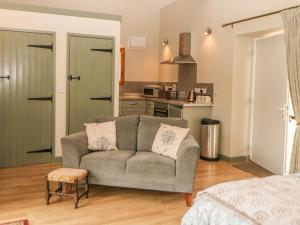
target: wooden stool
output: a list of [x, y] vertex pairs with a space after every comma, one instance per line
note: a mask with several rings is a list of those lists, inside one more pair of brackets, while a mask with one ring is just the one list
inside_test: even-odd
[[[87, 199], [88, 197], [89, 192], [88, 175], [88, 171], [83, 169], [61, 168], [60, 168], [49, 173], [46, 177], [46, 204], [49, 205], [50, 198], [55, 194], [55, 195], [64, 196], [73, 196], [74, 199], [75, 209], [77, 209], [79, 200], [85, 195]], [[80, 196], [79, 194], [78, 187], [78, 183], [85, 178], [85, 190]], [[50, 182], [58, 182], [58, 187], [56, 191], [51, 193], [50, 188]], [[63, 184], [67, 185], [66, 186], [66, 193], [63, 193]], [[75, 189], [73, 193], [71, 193], [72, 186], [74, 186], [74, 190]]]

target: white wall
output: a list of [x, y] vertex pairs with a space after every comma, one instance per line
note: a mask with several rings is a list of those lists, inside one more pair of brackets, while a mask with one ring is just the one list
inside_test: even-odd
[[[50, 7], [80, 10], [113, 14], [122, 15], [121, 38], [121, 45], [127, 48], [127, 36], [141, 36], [146, 37], [148, 41], [148, 45], [147, 49], [141, 51], [135, 50], [126, 50], [126, 55], [125, 78], [128, 81], [158, 81], [159, 69], [159, 34], [160, 8], [175, 0], [52, 0], [48, 1], [42, 0], [9, 0], [9, 2], [14, 3], [45, 6]], [[0, 0], [3, 2], [8, 2], [8, 0]]]
[[[67, 64], [67, 33], [88, 34], [114, 37], [116, 50], [115, 55], [115, 103], [114, 107], [116, 116], [118, 114], [119, 80], [119, 61], [120, 55], [119, 51], [120, 43], [120, 22], [86, 18], [82, 18], [69, 16], [56, 15], [19, 11], [0, 9], [0, 26], [1, 28], [25, 30], [46, 31], [54, 32], [56, 36], [55, 61], [55, 82], [56, 88], [61, 86], [66, 88]], [[60, 156], [61, 154], [60, 138], [65, 136], [66, 128], [66, 91], [63, 93], [55, 92], [55, 144], [56, 156]]]
[[[249, 116], [245, 114], [245, 107], [248, 107], [249, 92], [248, 94], [250, 74], [248, 66], [247, 59], [241, 60], [237, 55], [244, 56], [249, 54], [249, 42], [252, 42], [246, 39], [247, 34], [264, 30], [277, 29], [282, 27], [281, 19], [279, 15], [272, 16], [236, 25], [233, 29], [231, 27], [223, 28], [220, 26], [224, 23], [253, 16], [288, 7], [300, 4], [300, 0], [246, 0], [242, 1], [238, 0], [189, 0], [188, 2], [183, 0], [179, 0], [161, 9], [160, 42], [168, 37], [170, 45], [166, 48], [160, 47], [161, 59], [176, 55], [178, 54], [178, 41], [180, 32], [192, 32], [192, 55], [198, 62], [198, 82], [215, 83], [215, 94], [214, 98], [215, 104], [213, 108], [213, 117], [222, 120], [221, 153], [229, 157], [243, 156], [247, 155], [248, 141], [248, 134], [247, 121]], [[176, 81], [178, 72], [176, 67], [171, 67], [163, 64], [160, 68], [160, 79], [166, 81]], [[207, 37], [203, 35], [204, 31], [209, 25], [213, 31], [212, 35]], [[248, 50], [238, 50], [243, 47]], [[238, 36], [245, 35], [245, 39]]]

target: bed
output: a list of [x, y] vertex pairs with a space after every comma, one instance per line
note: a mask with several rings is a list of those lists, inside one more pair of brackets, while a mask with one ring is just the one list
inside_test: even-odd
[[182, 220], [182, 225], [259, 225], [300, 225], [300, 174], [283, 176], [272, 176], [264, 178], [255, 178], [247, 180], [238, 181], [225, 183], [214, 186], [198, 193], [193, 206], [188, 211], [184, 216]]

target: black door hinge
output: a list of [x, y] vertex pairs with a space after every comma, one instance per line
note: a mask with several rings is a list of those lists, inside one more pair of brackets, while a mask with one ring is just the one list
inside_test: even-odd
[[6, 76], [0, 76], [0, 79], [6, 79], [10, 80], [10, 75]]
[[50, 97], [33, 97], [27, 98], [27, 100], [34, 101], [51, 101], [52, 103], [53, 99], [53, 96], [48, 96]]
[[101, 49], [93, 48], [89, 50], [93, 51], [102, 52], [113, 53], [113, 49], [112, 48], [110, 49]]
[[35, 45], [29, 44], [31, 45], [26, 45], [29, 47], [38, 48], [47, 49], [51, 49], [49, 50], [53, 51], [53, 44], [49, 45]]
[[112, 96], [107, 96], [109, 97], [94, 97], [90, 98], [90, 100], [99, 101], [112, 101]]
[[51, 153], [52, 155], [52, 147], [49, 147], [51, 148], [37, 150], [29, 151], [28, 150], [27, 154], [31, 154], [46, 153]]

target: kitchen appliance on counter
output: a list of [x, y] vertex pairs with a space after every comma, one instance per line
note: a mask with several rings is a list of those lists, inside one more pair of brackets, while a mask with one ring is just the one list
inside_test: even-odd
[[165, 98], [168, 99], [176, 99], [177, 97], [177, 92], [172, 90], [169, 90], [165, 92]]
[[157, 85], [146, 85], [145, 87], [144, 85], [143, 91], [143, 95], [144, 97], [155, 98], [163, 98], [164, 96], [164, 90], [163, 86]]
[[185, 100], [186, 94], [186, 92], [182, 91], [177, 91], [177, 99], [180, 100]]
[[196, 98], [196, 103], [205, 104], [211, 104], [212, 102], [212, 100], [210, 96], [200, 95], [199, 94]]
[[190, 102], [195, 102], [196, 98], [196, 96], [194, 92], [194, 90], [191, 90], [188, 95], [187, 101]]
[[168, 105], [167, 103], [155, 102], [154, 105], [154, 116], [159, 117], [168, 117]]

